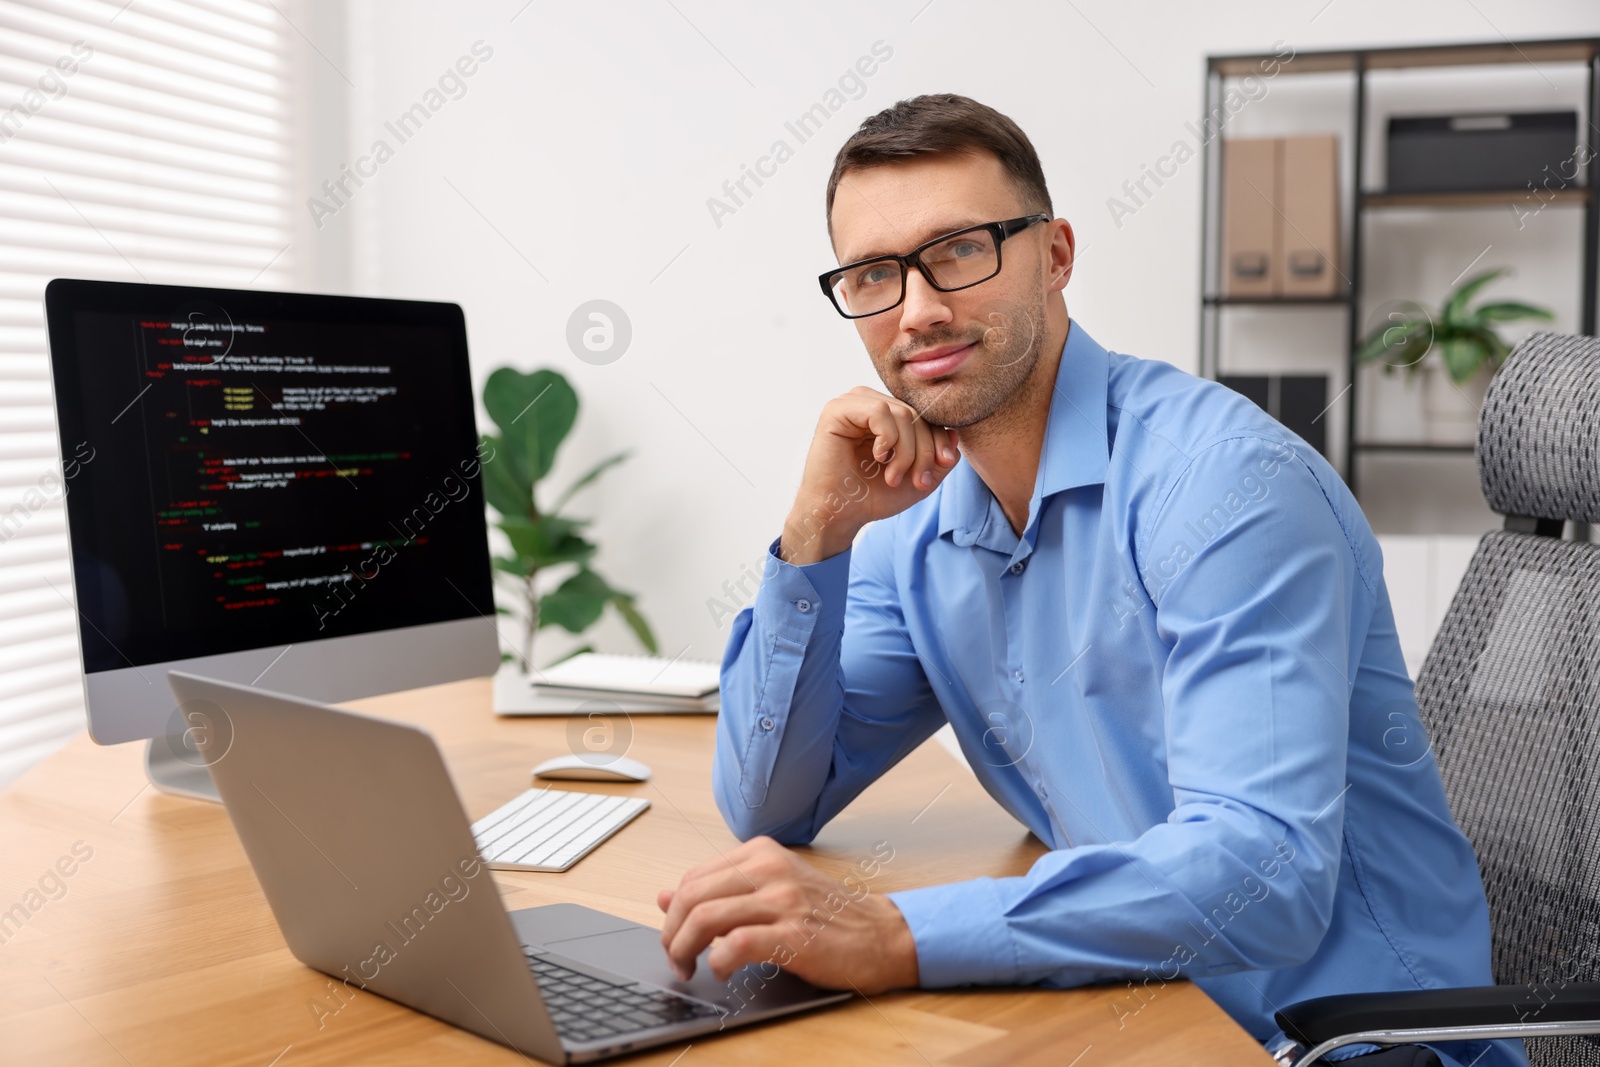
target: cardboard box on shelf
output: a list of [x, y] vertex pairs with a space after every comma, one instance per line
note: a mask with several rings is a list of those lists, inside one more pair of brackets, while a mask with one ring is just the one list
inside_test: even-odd
[[1282, 265], [1280, 295], [1294, 297], [1335, 296], [1345, 288], [1339, 266], [1339, 210], [1338, 206], [1337, 139], [1332, 134], [1283, 138], [1280, 154], [1280, 207], [1283, 213], [1282, 238]]
[[1221, 295], [1228, 298], [1333, 297], [1344, 290], [1339, 264], [1340, 241], [1336, 136], [1324, 134], [1281, 138], [1226, 139], [1222, 146], [1222, 264]]
[[1280, 141], [1276, 139], [1238, 139], [1222, 141], [1222, 295], [1230, 298], [1275, 296], [1281, 287], [1277, 275], [1281, 260], [1281, 226], [1277, 209]]

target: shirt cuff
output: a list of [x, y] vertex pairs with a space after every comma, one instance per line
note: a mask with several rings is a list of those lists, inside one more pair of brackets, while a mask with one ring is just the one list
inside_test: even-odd
[[779, 538], [772, 542], [754, 609], [757, 621], [767, 630], [806, 641], [816, 636], [842, 630], [848, 591], [851, 549], [815, 563], [797, 567], [778, 557]]
[[1004, 918], [1005, 908], [993, 878], [980, 878], [966, 882], [887, 893], [906, 921], [916, 945], [920, 987], [939, 988], [966, 985], [1014, 985], [1020, 970], [1015, 946]]

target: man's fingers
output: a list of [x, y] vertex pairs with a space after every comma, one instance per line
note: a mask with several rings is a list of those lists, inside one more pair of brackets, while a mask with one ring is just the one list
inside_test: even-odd
[[893, 456], [884, 466], [885, 485], [897, 487], [904, 483], [906, 478], [914, 476], [918, 455], [917, 421], [914, 412], [904, 405], [896, 404], [890, 406], [899, 437]]
[[895, 418], [891, 405], [874, 403], [870, 406], [865, 417], [865, 427], [873, 436], [873, 456], [880, 463], [889, 463], [891, 455], [896, 453], [900, 446], [902, 434], [901, 423]]
[[662, 942], [664, 946], [670, 946], [686, 916], [695, 908], [707, 901], [749, 894], [757, 887], [747, 873], [733, 866], [680, 884], [668, 907], [663, 921]]
[[786, 945], [785, 936], [793, 936], [792, 928], [784, 924], [743, 925], [723, 937], [712, 947], [707, 960], [716, 979], [725, 982], [740, 968], [748, 964], [774, 962], [780, 954], [780, 947]]
[[770, 923], [778, 917], [778, 909], [771, 900], [759, 893], [748, 893], [739, 896], [725, 897], [700, 903], [689, 912], [667, 947], [668, 955], [678, 973], [686, 978], [693, 973], [697, 957], [715, 939], [747, 925]]
[[914, 421], [914, 428], [917, 444], [917, 453], [912, 474], [914, 486], [919, 489], [930, 490], [937, 484], [938, 459], [935, 447], [933, 431], [927, 422], [919, 417]]
[[927, 423], [912, 407], [896, 398], [865, 386], [857, 386], [844, 396], [853, 402], [834, 404], [833, 416], [845, 425], [833, 431], [846, 437], [871, 435], [873, 458], [881, 464], [885, 485], [895, 489], [909, 481], [915, 489], [931, 490], [938, 482], [938, 466], [953, 467], [959, 459], [953, 433]]

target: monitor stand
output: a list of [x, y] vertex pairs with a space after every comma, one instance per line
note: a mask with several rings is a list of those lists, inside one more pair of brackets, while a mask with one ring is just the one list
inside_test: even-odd
[[218, 803], [222, 801], [206, 767], [192, 747], [187, 746], [184, 735], [151, 738], [147, 745], [145, 765], [148, 778], [157, 790], [172, 795]]

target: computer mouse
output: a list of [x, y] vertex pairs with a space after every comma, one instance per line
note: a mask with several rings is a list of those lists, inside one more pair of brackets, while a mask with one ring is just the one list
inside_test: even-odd
[[649, 766], [639, 761], [620, 756], [612, 756], [602, 753], [568, 754], [550, 759], [534, 767], [532, 772], [534, 779], [640, 782], [649, 780], [652, 772]]

